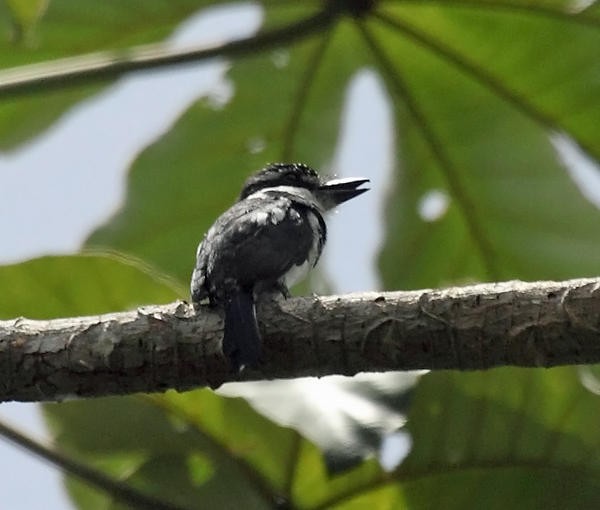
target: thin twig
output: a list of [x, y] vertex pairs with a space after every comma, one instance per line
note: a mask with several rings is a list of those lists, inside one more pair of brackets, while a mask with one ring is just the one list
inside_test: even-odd
[[0, 421], [0, 436], [31, 453], [35, 454], [66, 473], [75, 477], [105, 492], [117, 500], [127, 504], [134, 508], [145, 510], [188, 510], [183, 507], [156, 498], [142, 493], [127, 484], [117, 481], [84, 463], [79, 462], [36, 441], [4, 423]]

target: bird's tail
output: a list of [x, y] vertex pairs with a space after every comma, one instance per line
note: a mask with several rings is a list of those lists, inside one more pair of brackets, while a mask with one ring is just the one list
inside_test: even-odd
[[256, 317], [253, 290], [248, 291], [240, 289], [231, 299], [225, 308], [223, 351], [230, 361], [234, 370], [238, 371], [247, 366], [257, 366], [260, 358], [261, 348], [261, 342]]

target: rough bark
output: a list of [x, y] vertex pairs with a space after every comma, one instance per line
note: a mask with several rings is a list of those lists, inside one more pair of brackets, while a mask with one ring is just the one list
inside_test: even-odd
[[[447, 369], [472, 370], [503, 366], [543, 367], [600, 362], [600, 278], [560, 282], [509, 282], [447, 289], [298, 298], [261, 304], [259, 309], [264, 361], [260, 369], [243, 373], [242, 380], [269, 379], [414, 369]], [[213, 387], [241, 378], [231, 372], [221, 354], [222, 321], [218, 311], [205, 307], [196, 314], [188, 304], [180, 302], [161, 306], [149, 306], [131, 312], [37, 322], [23, 318], [0, 322], [0, 400], [40, 401], [65, 399], [74, 396], [94, 396], [161, 391], [171, 388], [182, 390], [208, 385]]]

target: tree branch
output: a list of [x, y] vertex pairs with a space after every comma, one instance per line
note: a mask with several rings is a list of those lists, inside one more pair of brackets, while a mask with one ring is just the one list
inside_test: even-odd
[[286, 26], [259, 33], [251, 37], [235, 40], [227, 43], [193, 48], [186, 50], [172, 50], [162, 43], [145, 45], [126, 49], [105, 51], [12, 68], [0, 71], [0, 98], [59, 87], [61, 88], [115, 78], [132, 71], [154, 69], [173, 65], [197, 62], [217, 57], [235, 57], [289, 44], [296, 40], [323, 30], [330, 25], [339, 14], [335, 9], [324, 8], [319, 12]]
[[[260, 369], [243, 374], [243, 380], [265, 379], [419, 369], [447, 369], [472, 370], [503, 366], [543, 367], [600, 362], [600, 279], [584, 279], [562, 282], [511, 282], [434, 290], [294, 298], [286, 301], [262, 303], [258, 308], [264, 347], [264, 362]], [[163, 391], [169, 388], [183, 390], [237, 380], [221, 353], [222, 321], [217, 310], [204, 307], [196, 314], [189, 304], [180, 302], [141, 308], [136, 311], [91, 317], [37, 321], [22, 318], [0, 322], [0, 400], [43, 401], [79, 396], [94, 396]]]

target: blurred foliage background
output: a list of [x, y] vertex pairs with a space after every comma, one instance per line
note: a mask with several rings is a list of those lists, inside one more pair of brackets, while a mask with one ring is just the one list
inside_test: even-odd
[[[327, 171], [342, 127], [344, 98], [351, 78], [366, 68], [380, 76], [394, 121], [394, 162], [384, 203], [384, 240], [377, 258], [381, 284], [389, 290], [444, 286], [474, 281], [557, 279], [597, 275], [600, 234], [598, 163], [600, 159], [600, 3], [590, 0], [418, 0], [297, 2], [261, 1], [264, 33], [293, 25], [272, 44], [253, 49], [231, 60], [227, 76], [235, 88], [231, 98], [217, 107], [206, 97], [194, 102], [163, 135], [134, 158], [128, 171], [126, 199], [117, 214], [89, 235], [81, 255], [43, 257], [0, 267], [0, 317], [47, 318], [123, 310], [142, 304], [184, 299], [198, 238], [235, 197], [244, 178], [271, 160], [298, 160]], [[400, 374], [327, 381], [319, 388], [311, 382], [269, 383], [226, 391], [246, 399], [205, 391], [45, 404], [45, 415], [58, 449], [179, 508], [425, 509], [434, 508], [596, 508], [600, 507], [600, 403], [594, 367], [545, 370], [502, 369], [479, 373]], [[104, 50], [120, 50], [107, 60], [127, 56], [126, 48], [145, 43], [159, 43], [181, 22], [199, 10], [229, 4], [220, 1], [6, 0], [0, 3], [0, 149], [13, 151], [56, 123], [70, 108], [104, 90], [110, 79], [59, 83], [44, 88], [3, 91], [9, 68]], [[79, 509], [125, 509], [116, 496], [67, 477], [67, 488]], [[435, 196], [443, 204], [436, 215], [421, 214], [424, 200]], [[248, 138], [259, 137], [261, 150], [248, 151]], [[391, 464], [379, 460], [395, 448], [399, 451]], [[274, 65], [273, 52], [283, 50], [284, 65]], [[298, 25], [311, 28], [298, 36]], [[401, 447], [387, 441], [401, 437]]]

